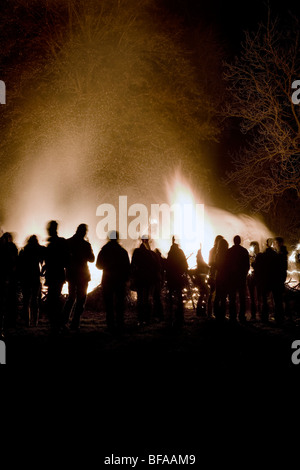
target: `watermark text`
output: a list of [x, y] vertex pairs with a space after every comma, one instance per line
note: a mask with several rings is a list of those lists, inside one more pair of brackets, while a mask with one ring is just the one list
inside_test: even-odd
[[6, 104], [6, 86], [4, 81], [0, 80], [0, 104]]
[[298, 105], [300, 102], [300, 80], [294, 80], [292, 84], [292, 89], [295, 89], [295, 91], [293, 92], [291, 97], [292, 101], [293, 104]]
[[6, 364], [6, 346], [4, 341], [0, 340], [0, 365], [2, 364]]
[[119, 196], [118, 208], [108, 203], [102, 204], [97, 207], [96, 216], [100, 218], [96, 228], [97, 237], [100, 239], [106, 239], [109, 233], [113, 231], [118, 231], [121, 239], [126, 239], [137, 240], [143, 235], [147, 234], [154, 240], [169, 240], [174, 233], [180, 238], [191, 241], [199, 238], [204, 239], [204, 204], [174, 204], [170, 205], [165, 203], [159, 204], [151, 204], [150, 210], [145, 204], [136, 203], [128, 206], [127, 196]]
[[291, 359], [293, 364], [295, 365], [299, 365], [300, 363], [300, 340], [294, 340], [291, 346], [295, 351], [292, 354]]

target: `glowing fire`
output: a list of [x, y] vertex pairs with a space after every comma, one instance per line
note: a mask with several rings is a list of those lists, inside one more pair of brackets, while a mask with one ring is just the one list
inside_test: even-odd
[[[227, 240], [230, 246], [232, 245], [233, 237], [238, 234], [242, 237], [242, 245], [249, 249], [250, 242], [254, 240], [258, 241], [260, 245], [261, 251], [265, 251], [265, 240], [273, 235], [264, 224], [259, 220], [244, 214], [236, 215], [221, 209], [202, 204], [202, 199], [200, 194], [191, 187], [183, 178], [180, 174], [177, 174], [172, 183], [172, 185], [168, 185], [168, 198], [171, 205], [178, 205], [181, 209], [183, 227], [173, 227], [173, 233], [188, 260], [189, 267], [192, 268], [196, 266], [196, 255], [201, 246], [202, 255], [205, 261], [208, 262], [209, 252], [214, 244], [215, 237], [220, 234]], [[165, 257], [170, 248], [171, 240], [158, 240], [156, 245], [161, 251]]]
[[[234, 215], [224, 210], [202, 204], [202, 197], [178, 173], [172, 181], [167, 186], [167, 197], [168, 203], [171, 207], [176, 206], [179, 210], [181, 217], [173, 220], [169, 231], [170, 237], [159, 237], [151, 242], [152, 249], [159, 248], [163, 256], [167, 255], [171, 245], [173, 234], [186, 255], [190, 269], [196, 267], [196, 256], [200, 246], [204, 260], [208, 263], [209, 250], [213, 247], [215, 236], [221, 233], [231, 246], [233, 238], [237, 233], [241, 236], [243, 246], [249, 248], [250, 241], [257, 240], [264, 251], [266, 239], [273, 235], [261, 221], [245, 215]], [[90, 228], [89, 239], [96, 258], [101, 247], [105, 244], [107, 240], [100, 241], [97, 237], [96, 230], [92, 229], [95, 225], [95, 216], [87, 211], [83, 206], [75, 212], [71, 210], [67, 213], [60, 213], [59, 226], [59, 235], [69, 239], [75, 232], [77, 226], [85, 220]], [[53, 208], [44, 207], [39, 213], [30, 211], [18, 235], [20, 241], [19, 246], [24, 246], [25, 237], [34, 233], [37, 235], [41, 244], [46, 245], [45, 233], [40, 232], [46, 227], [47, 220], [57, 219]], [[102, 271], [97, 269], [95, 263], [89, 263], [91, 278], [87, 291], [90, 292], [100, 285], [102, 277]], [[151, 232], [159, 222], [155, 217], [150, 217], [148, 230], [151, 238]], [[131, 256], [131, 248], [138, 243], [128, 239], [122, 243]], [[64, 295], [68, 293], [67, 282], [63, 289]], [[41, 212], [43, 216], [43, 222], [41, 218]]]
[[[95, 263], [88, 263], [89, 268], [91, 276], [91, 280], [88, 285], [88, 289], [87, 292], [89, 293], [91, 292], [97, 287], [101, 284], [102, 276], [102, 271], [97, 268], [96, 267]], [[62, 290], [63, 295], [68, 295], [68, 285], [69, 284], [65, 283]], [[97, 256], [97, 252], [93, 249], [95, 256]]]
[[299, 251], [300, 253], [300, 245], [299, 243], [296, 247], [296, 248], [291, 254], [289, 257], [289, 261], [292, 263], [295, 263], [296, 262], [296, 258]]
[[300, 244], [298, 244], [289, 257], [289, 269], [287, 273], [288, 275], [288, 280], [289, 284], [291, 287], [295, 287], [299, 286], [300, 281], [299, 260]]
[[[172, 186], [168, 188], [168, 197], [170, 206], [180, 215], [172, 219], [171, 226], [171, 234], [174, 235], [176, 240], [185, 254], [190, 268], [195, 267], [197, 253], [201, 246], [203, 258], [207, 261], [209, 252], [214, 240], [214, 231], [209, 221], [205, 219], [204, 205], [199, 200], [187, 183], [183, 181], [182, 177], [177, 177], [174, 181]], [[166, 256], [170, 248], [171, 238], [168, 240], [157, 240], [156, 245], [162, 252]], [[151, 223], [157, 223], [153, 219]]]

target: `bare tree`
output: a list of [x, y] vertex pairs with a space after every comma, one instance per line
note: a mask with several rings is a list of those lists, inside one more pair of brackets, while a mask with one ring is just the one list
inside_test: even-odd
[[246, 134], [246, 144], [233, 157], [233, 170], [228, 174], [227, 183], [235, 185], [239, 192], [238, 200], [241, 206], [256, 211], [268, 212], [275, 207], [279, 199], [291, 192], [299, 201], [300, 189], [300, 108], [292, 102], [292, 82], [300, 77], [299, 36], [299, 26], [296, 18], [290, 18], [287, 25], [282, 25], [278, 19], [272, 20], [269, 12], [266, 24], [260, 24], [256, 33], [246, 32], [241, 54], [234, 62], [225, 66], [225, 78], [228, 82], [230, 96], [225, 112], [226, 117], [239, 119], [242, 134]]

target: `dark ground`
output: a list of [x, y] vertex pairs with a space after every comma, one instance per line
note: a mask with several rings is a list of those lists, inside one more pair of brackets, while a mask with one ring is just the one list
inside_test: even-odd
[[[231, 325], [228, 320], [221, 326], [216, 323], [215, 319], [204, 316], [197, 316], [194, 308], [185, 306], [185, 324], [179, 331], [171, 327], [169, 317], [160, 322], [155, 319], [148, 326], [138, 327], [134, 302], [126, 312], [124, 330], [122, 334], [113, 334], [107, 331], [103, 309], [90, 298], [87, 303], [86, 310], [82, 317], [80, 331], [70, 331], [57, 335], [52, 335], [45, 312], [41, 316], [38, 327], [26, 327], [20, 319], [16, 328], [7, 331], [6, 338], [7, 364], [13, 366], [74, 366], [87, 367], [91, 365], [122, 363], [127, 367], [133, 367], [139, 361], [163, 368], [163, 364], [179, 365], [198, 371], [238, 372], [271, 371], [298, 371], [299, 366], [293, 364], [291, 360], [292, 350], [291, 345], [294, 340], [300, 339], [300, 315], [294, 313], [293, 320], [286, 320], [279, 328], [271, 316], [268, 326], [258, 321], [249, 321], [245, 324]], [[247, 318], [251, 316], [248, 311]]]
[[[8, 368], [2, 369], [9, 372], [1, 385], [10, 397], [2, 400], [2, 415], [6, 409], [9, 416], [6, 434], [10, 442], [20, 442], [9, 458], [11, 465], [18, 456], [23, 466], [27, 459], [30, 468], [38, 468], [45, 461], [54, 468], [59, 463], [76, 463], [77, 468], [104, 468], [104, 459], [108, 456], [138, 456], [145, 459], [150, 454], [193, 454], [197, 456], [195, 468], [254, 468], [258, 466], [292, 468], [298, 459], [299, 390], [296, 385], [300, 367], [291, 362], [291, 343], [300, 337], [300, 315], [295, 314], [292, 322], [287, 320], [279, 329], [272, 318], [269, 325], [248, 321], [245, 325], [225, 323], [221, 328], [213, 318], [199, 317], [193, 308], [185, 308], [185, 324], [181, 330], [171, 329], [168, 319], [138, 328], [134, 303], [126, 312], [125, 329], [123, 335], [114, 335], [106, 331], [105, 314], [95, 300], [88, 299], [86, 310], [82, 318], [80, 332], [73, 331], [57, 336], [51, 334], [47, 318], [43, 315], [37, 328], [27, 328], [19, 322], [18, 328], [9, 330], [6, 339]], [[136, 468], [150, 468], [141, 463]], [[40, 458], [37, 449], [43, 454]]]

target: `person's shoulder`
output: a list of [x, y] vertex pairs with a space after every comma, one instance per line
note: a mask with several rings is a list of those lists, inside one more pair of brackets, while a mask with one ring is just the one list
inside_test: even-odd
[[184, 251], [180, 248], [178, 250], [181, 256], [184, 257], [185, 257], [185, 255]]
[[12, 242], [10, 247], [12, 251], [17, 252], [18, 252], [18, 250], [17, 245], [13, 242]]
[[121, 250], [120, 249], [119, 254], [120, 258], [124, 261], [122, 262], [128, 263], [126, 262], [130, 263], [129, 256], [128, 252], [124, 247], [120, 246]]
[[99, 256], [101, 254], [102, 256], [104, 252], [105, 255], [105, 253], [110, 251], [110, 247], [109, 242], [105, 244], [100, 248], [99, 252]]
[[132, 261], [137, 262], [140, 260], [141, 256], [141, 251], [140, 247], [138, 247], [134, 249], [132, 253]]
[[122, 245], [118, 244], [118, 248], [121, 253], [128, 255], [128, 252], [127, 251]]

